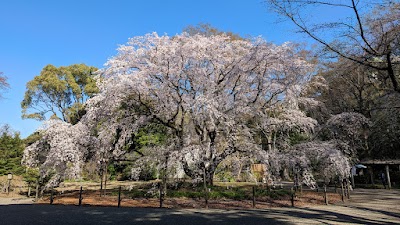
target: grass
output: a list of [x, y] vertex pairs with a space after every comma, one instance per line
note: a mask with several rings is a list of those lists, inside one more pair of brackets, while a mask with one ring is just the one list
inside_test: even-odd
[[[275, 206], [279, 207], [286, 206], [290, 206], [291, 192], [289, 189], [268, 189], [265, 186], [254, 186], [254, 183], [216, 183], [215, 186], [207, 187], [208, 191], [207, 194], [209, 202], [211, 208], [252, 208], [253, 187], [255, 187], [255, 195], [258, 208]], [[107, 185], [107, 195], [100, 197], [99, 184], [91, 183], [85, 182], [83, 186], [83, 204], [93, 205], [116, 206], [118, 201], [119, 187], [121, 186], [121, 192], [122, 205], [125, 207], [159, 207], [159, 191], [157, 182], [130, 182], [122, 183], [118, 182], [117, 185], [112, 181], [110, 185]], [[191, 183], [185, 182], [180, 183], [169, 183], [164, 200], [165, 207], [172, 208], [200, 208], [205, 207], [205, 198], [206, 194], [203, 185], [195, 186]], [[70, 189], [55, 193], [56, 204], [78, 204], [79, 189], [77, 183], [64, 184]], [[323, 200], [322, 193], [318, 193], [314, 191], [304, 191], [302, 195], [295, 200], [297, 206], [311, 204], [323, 204]], [[339, 194], [331, 193], [330, 201], [340, 201]], [[49, 192], [42, 202], [49, 203]]]
[[[252, 185], [245, 185], [241, 184], [234, 187], [226, 185], [207, 187], [208, 191], [208, 199], [218, 200], [222, 199], [237, 200], [251, 200], [253, 197]], [[191, 186], [189, 183], [181, 185], [179, 188], [168, 188], [166, 193], [166, 197], [173, 198], [188, 198], [197, 199], [204, 198], [205, 194], [204, 187], [200, 186]], [[159, 198], [159, 191], [156, 185], [150, 183], [138, 185], [130, 189], [122, 188], [122, 195], [128, 198]], [[255, 192], [256, 197], [263, 197], [273, 199], [284, 199], [288, 198], [291, 194], [290, 190], [283, 189], [269, 190], [265, 187], [257, 186]], [[118, 189], [114, 189], [109, 193], [113, 196], [118, 196]]]

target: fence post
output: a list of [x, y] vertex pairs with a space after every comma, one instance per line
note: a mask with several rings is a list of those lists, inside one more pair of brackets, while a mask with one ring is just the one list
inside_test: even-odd
[[253, 186], [252, 189], [253, 196], [252, 203], [253, 208], [255, 208], [256, 204], [255, 193], [255, 186]]
[[342, 202], [345, 202], [344, 197], [344, 191], [343, 182], [343, 178], [341, 181], [341, 194]]
[[53, 204], [53, 197], [54, 187], [52, 187], [51, 190], [50, 200], [50, 204]]
[[118, 199], [118, 208], [120, 208], [121, 200], [121, 186], [119, 186]]
[[293, 186], [291, 189], [291, 206], [294, 207], [294, 200], [295, 192]]
[[158, 185], [159, 189], [159, 207], [162, 208], [163, 206], [163, 196], [162, 185], [159, 181]]
[[103, 177], [103, 172], [101, 169], [100, 182], [101, 182], [100, 187], [100, 197], [102, 197], [103, 187], [103, 179], [104, 175]]
[[108, 162], [107, 162], [105, 170], [104, 186], [104, 188], [103, 196], [105, 196], [107, 195], [107, 181], [108, 177], [107, 179], [108, 173]]
[[83, 205], [82, 204], [82, 186], [80, 186], [79, 199], [79, 206]]
[[347, 198], [350, 199], [350, 189], [351, 185], [349, 181], [348, 180], [346, 181], [347, 187]]
[[205, 197], [205, 206], [207, 210], [208, 208], [208, 192], [206, 182], [206, 169], [204, 166], [203, 171], [203, 181], [204, 185]]

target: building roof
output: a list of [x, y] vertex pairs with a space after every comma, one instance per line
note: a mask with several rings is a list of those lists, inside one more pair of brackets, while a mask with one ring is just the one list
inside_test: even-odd
[[375, 159], [371, 160], [364, 160], [360, 162], [361, 164], [372, 165], [400, 165], [400, 159], [383, 159], [381, 160]]

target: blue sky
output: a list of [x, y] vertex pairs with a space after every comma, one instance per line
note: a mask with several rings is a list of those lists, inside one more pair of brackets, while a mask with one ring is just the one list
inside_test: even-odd
[[79, 0], [52, 1], [36, 0], [27, 1], [13, 0], [1, 0], [0, 5], [0, 69], [9, 79], [10, 89], [2, 94], [4, 98], [0, 100], [0, 125], [8, 124], [15, 130], [20, 132], [23, 138], [34, 132], [41, 123], [33, 120], [22, 120], [20, 103], [23, 98], [26, 83], [39, 73], [45, 65], [50, 64], [57, 66], [64, 66], [77, 63], [83, 63], [100, 68], [111, 57], [116, 54], [117, 45], [126, 43], [129, 37], [141, 35], [154, 31], [160, 34], [165, 34], [173, 35], [182, 31], [186, 26], [201, 23], [209, 23], [222, 30], [231, 31], [243, 35], [262, 36], [267, 40], [280, 44], [286, 41], [303, 42], [307, 40], [303, 37], [294, 33], [294, 28], [287, 23], [276, 23], [277, 17], [268, 11], [262, 0], [204, 0], [200, 1], [178, 0], [112, 0]]

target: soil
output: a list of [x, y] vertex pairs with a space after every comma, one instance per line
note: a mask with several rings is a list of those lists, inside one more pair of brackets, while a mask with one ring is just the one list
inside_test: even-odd
[[[82, 195], [82, 205], [99, 206], [118, 206], [118, 197], [109, 195], [100, 197], [100, 192], [87, 190]], [[182, 197], [178, 198], [167, 198], [163, 202], [163, 208], [174, 208], [178, 209], [183, 208], [205, 208], [205, 200], [202, 198], [195, 199]], [[212, 199], [208, 201], [208, 208], [227, 209], [242, 209], [253, 208], [252, 204], [252, 200], [245, 200], [243, 201], [227, 199]], [[323, 194], [324, 193], [312, 191], [303, 191], [302, 195], [299, 192], [295, 198], [294, 205], [300, 207], [319, 205], [325, 205]], [[123, 197], [122, 196], [120, 206], [123, 207], [150, 207], [155, 208], [160, 206], [159, 198], [135, 198], [135, 199]], [[291, 206], [291, 201], [290, 197], [276, 200], [265, 197], [257, 197], [255, 209], [264, 209], [274, 207], [286, 207]], [[55, 195], [53, 199], [53, 204], [72, 205], [79, 205], [79, 191], [72, 191], [74, 192], [64, 193], [59, 195]], [[328, 199], [330, 204], [334, 204], [341, 201], [340, 195], [335, 193], [328, 193]], [[49, 204], [50, 200], [49, 195], [37, 202], [43, 204]]]

